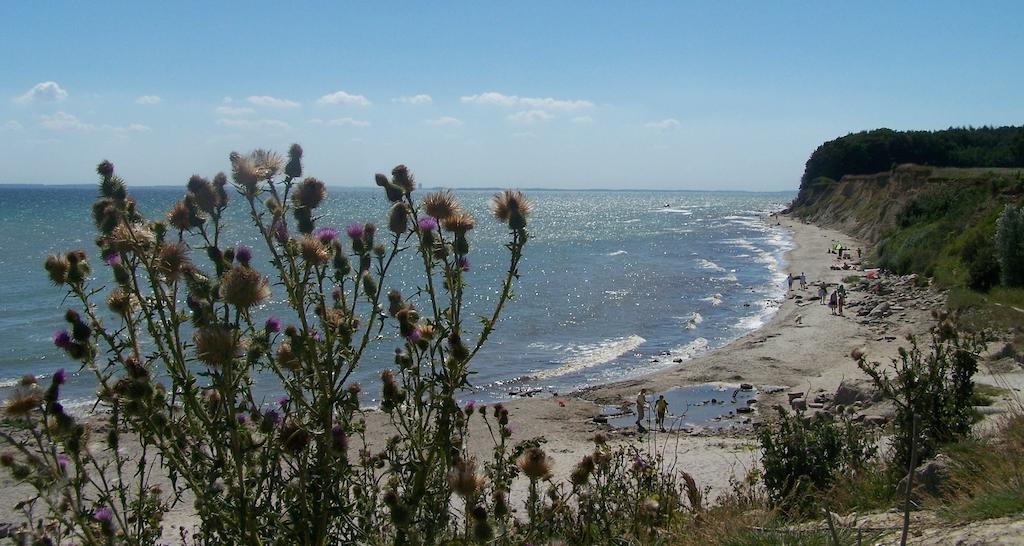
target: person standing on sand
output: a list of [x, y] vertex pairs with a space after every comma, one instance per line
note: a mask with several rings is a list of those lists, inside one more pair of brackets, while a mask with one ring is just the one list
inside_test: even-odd
[[788, 289], [792, 291], [792, 286], [794, 279], [792, 273], [788, 273], [786, 281], [787, 281]]
[[799, 279], [800, 287], [803, 291], [804, 288], [805, 290], [807, 285], [806, 280], [806, 276], [804, 272], [801, 272]]
[[647, 389], [641, 389], [636, 400], [637, 419], [636, 424], [639, 432], [642, 433], [646, 432], [646, 428], [641, 424], [645, 417], [645, 411], [648, 404], [646, 396]]
[[844, 285], [840, 284], [836, 291], [838, 295], [837, 299], [838, 313], [839, 315], [843, 315], [843, 311], [845, 303], [846, 295], [846, 290]]
[[857, 255], [858, 259], [861, 259], [862, 255], [862, 251], [860, 247], [858, 247], [857, 250]]
[[663, 395], [659, 395], [659, 397], [655, 404], [656, 418], [656, 424], [658, 425], [661, 432], [665, 432], [664, 422], [667, 410], [668, 404]]
[[832, 292], [830, 296], [828, 305], [830, 309], [832, 315], [835, 315], [837, 306], [838, 298], [838, 290]]
[[818, 292], [818, 296], [820, 301], [820, 305], [826, 305], [827, 294], [827, 290], [824, 282], [820, 282]]

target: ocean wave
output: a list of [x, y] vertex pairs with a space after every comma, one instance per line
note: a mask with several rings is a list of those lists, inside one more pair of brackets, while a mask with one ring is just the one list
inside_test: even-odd
[[704, 321], [704, 317], [698, 312], [694, 312], [686, 321], [686, 329], [691, 330], [695, 329]]
[[701, 300], [709, 303], [713, 306], [717, 306], [721, 304], [723, 300], [723, 294], [717, 293], [711, 296], [703, 298]]
[[692, 215], [693, 211], [688, 209], [666, 208], [658, 209], [657, 208], [657, 212], [668, 213], [680, 214], [685, 215]]
[[737, 277], [734, 273], [730, 273], [722, 277], [717, 278], [717, 280], [729, 282], [739, 282]]
[[726, 270], [722, 267], [715, 263], [709, 260], [705, 259], [700, 259], [698, 262], [702, 268], [709, 270], [720, 272], [725, 272]]
[[605, 255], [610, 257], [612, 256], [616, 256], [628, 254], [628, 252], [624, 250], [619, 250], [607, 254]]
[[628, 224], [631, 223], [636, 223], [641, 221], [640, 219], [636, 218], [632, 219], [622, 221], [622, 223]]
[[710, 348], [710, 343], [705, 337], [698, 337], [689, 343], [671, 351], [672, 356], [676, 358], [681, 358], [685, 360], [691, 359], [706, 351]]
[[596, 344], [581, 345], [568, 349], [571, 354], [565, 358], [556, 362], [561, 364], [558, 368], [540, 371], [531, 375], [530, 379], [541, 380], [549, 379], [584, 370], [607, 363], [639, 347], [646, 339], [638, 335], [633, 335], [625, 337], [608, 339]]

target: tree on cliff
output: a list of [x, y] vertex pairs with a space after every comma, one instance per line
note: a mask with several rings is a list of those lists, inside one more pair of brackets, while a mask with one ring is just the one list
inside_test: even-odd
[[1007, 286], [1018, 287], [1024, 286], [1024, 207], [1015, 207], [1011, 205], [1007, 205], [997, 222], [996, 240], [997, 256], [1000, 266], [1001, 283]]

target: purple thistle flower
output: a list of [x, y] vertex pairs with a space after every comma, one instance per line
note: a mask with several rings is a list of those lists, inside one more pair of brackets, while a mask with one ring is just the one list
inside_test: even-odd
[[70, 461], [68, 457], [63, 454], [57, 455], [57, 463], [61, 471], [65, 471]]
[[507, 425], [503, 427], [501, 432], [504, 437], [507, 438], [511, 437], [514, 431], [514, 429], [511, 425]]
[[315, 230], [313, 234], [316, 238], [320, 240], [323, 244], [327, 245], [336, 239], [337, 234], [337, 230], [333, 228], [327, 227], [320, 227]]
[[54, 333], [53, 338], [53, 342], [56, 347], [66, 350], [73, 348], [75, 344], [67, 330], [61, 330]]
[[121, 264], [121, 259], [119, 254], [113, 253], [104, 257], [104, 262], [109, 266], [113, 267]]
[[66, 372], [64, 368], [59, 368], [53, 375], [53, 382], [58, 385], [62, 385], [66, 382], [67, 376]]
[[236, 418], [237, 422], [241, 425], [245, 424], [247, 420], [247, 416], [243, 413], [239, 412], [241, 413], [236, 414]]
[[458, 267], [464, 272], [468, 272], [470, 269], [470, 264], [468, 258], [465, 256], [460, 256], [458, 260]]
[[236, 259], [240, 263], [244, 266], [248, 266], [250, 261], [252, 257], [252, 251], [250, 247], [246, 246], [238, 246], [235, 250], [234, 254]]
[[271, 409], [264, 414], [264, 418], [275, 425], [279, 425], [283, 420], [283, 416], [276, 410]]
[[287, 225], [285, 221], [279, 218], [274, 220], [271, 226], [271, 231], [276, 240], [281, 244], [285, 244], [289, 237]]
[[435, 218], [428, 216], [424, 217], [419, 219], [417, 223], [418, 227], [420, 231], [427, 232], [437, 229], [438, 224]]
[[112, 520], [113, 514], [112, 510], [108, 507], [104, 506], [97, 510], [93, 515], [94, 519], [101, 522], [109, 522]]
[[360, 239], [363, 237], [364, 229], [364, 225], [357, 223], [351, 223], [346, 228], [346, 232], [349, 237], [353, 239]]
[[279, 333], [281, 330], [281, 323], [279, 319], [275, 316], [271, 316], [266, 320], [265, 327], [268, 332], [275, 333]]
[[419, 341], [422, 337], [422, 333], [419, 328], [415, 328], [407, 337], [408, 341], [415, 343]]
[[311, 337], [314, 341], [321, 342], [323, 341], [323, 338], [320, 333], [316, 330], [312, 330]]
[[282, 396], [277, 399], [277, 404], [282, 407], [289, 403], [290, 402], [290, 398], [286, 395]]
[[475, 407], [475, 400], [470, 400], [466, 402], [465, 406], [466, 408], [471, 409]]

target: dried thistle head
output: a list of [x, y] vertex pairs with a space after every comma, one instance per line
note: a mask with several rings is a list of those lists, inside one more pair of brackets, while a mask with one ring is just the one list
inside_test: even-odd
[[521, 455], [516, 464], [525, 475], [532, 480], [546, 479], [550, 477], [552, 472], [552, 463], [550, 459], [542, 449], [535, 447], [527, 450]]
[[51, 281], [56, 285], [63, 285], [67, 280], [67, 276], [70, 266], [66, 257], [59, 255], [49, 255], [44, 262], [44, 267], [48, 274]]
[[430, 216], [442, 221], [457, 214], [461, 211], [459, 204], [454, 195], [450, 190], [443, 190], [443, 191], [431, 193], [424, 197], [421, 205], [424, 211]]
[[131, 294], [127, 292], [120, 287], [113, 289], [107, 299], [107, 304], [111, 311], [121, 316], [124, 316], [130, 313], [134, 304]]
[[279, 365], [293, 371], [298, 371], [301, 367], [301, 363], [299, 359], [293, 351], [290, 343], [286, 341], [279, 345], [276, 354], [276, 358]]
[[416, 187], [414, 177], [410, 170], [404, 165], [397, 165], [392, 171], [392, 176], [393, 184], [399, 187], [407, 194], [415, 190]]
[[590, 476], [594, 472], [596, 464], [592, 455], [585, 455], [575, 467], [570, 476], [570, 481], [575, 485], [580, 486], [587, 482]]
[[306, 235], [300, 242], [300, 254], [303, 260], [307, 263], [316, 266], [322, 266], [326, 264], [330, 258], [328, 247], [323, 244], [319, 239], [310, 235]]
[[235, 183], [242, 189], [244, 194], [248, 197], [254, 197], [258, 192], [259, 174], [249, 158], [242, 155], [236, 152], [233, 152], [228, 156], [232, 166], [232, 177]]
[[222, 366], [229, 363], [240, 355], [242, 350], [242, 344], [228, 327], [220, 325], [202, 327], [194, 332], [193, 339], [197, 359], [209, 365], [215, 367]]
[[398, 202], [393, 204], [389, 212], [388, 223], [388, 228], [391, 232], [399, 235], [405, 233], [409, 227], [409, 218], [408, 207], [404, 203]]
[[220, 205], [218, 196], [212, 184], [206, 179], [197, 175], [193, 175], [189, 180], [187, 184], [187, 188], [197, 206], [204, 212], [211, 213]]
[[264, 149], [255, 149], [249, 155], [249, 162], [252, 166], [258, 179], [263, 180], [269, 180], [275, 176], [281, 169], [283, 165], [283, 160], [281, 156], [275, 152]]
[[532, 211], [532, 205], [525, 197], [521, 191], [506, 190], [494, 195], [490, 204], [490, 208], [494, 216], [503, 223], [507, 223], [511, 229], [523, 229], [526, 225], [526, 219]]
[[463, 235], [467, 232], [475, 227], [475, 219], [468, 213], [459, 212], [459, 213], [448, 217], [441, 222], [445, 230], [452, 232], [458, 235]]
[[327, 195], [325, 183], [315, 178], [310, 177], [305, 179], [296, 187], [292, 196], [293, 201], [296, 207], [303, 207], [307, 209], [314, 209], [321, 204]]
[[177, 201], [166, 216], [169, 224], [180, 231], [185, 231], [191, 229], [192, 225], [190, 212], [184, 201]]
[[224, 276], [220, 288], [220, 293], [224, 301], [240, 308], [245, 309], [259, 304], [270, 296], [268, 281], [255, 270], [244, 266], [231, 268]]
[[476, 494], [484, 486], [484, 479], [476, 474], [476, 464], [474, 460], [459, 459], [449, 472], [448, 477], [449, 486], [459, 495], [464, 498], [468, 498]]
[[174, 282], [178, 280], [185, 269], [190, 265], [187, 252], [187, 248], [184, 243], [170, 244], [166, 244], [160, 245], [158, 268], [168, 282]]
[[290, 147], [288, 153], [288, 161], [284, 168], [284, 172], [286, 176], [293, 178], [301, 177], [302, 173], [302, 168], [301, 161], [303, 153], [302, 147], [298, 143], [293, 143]]

